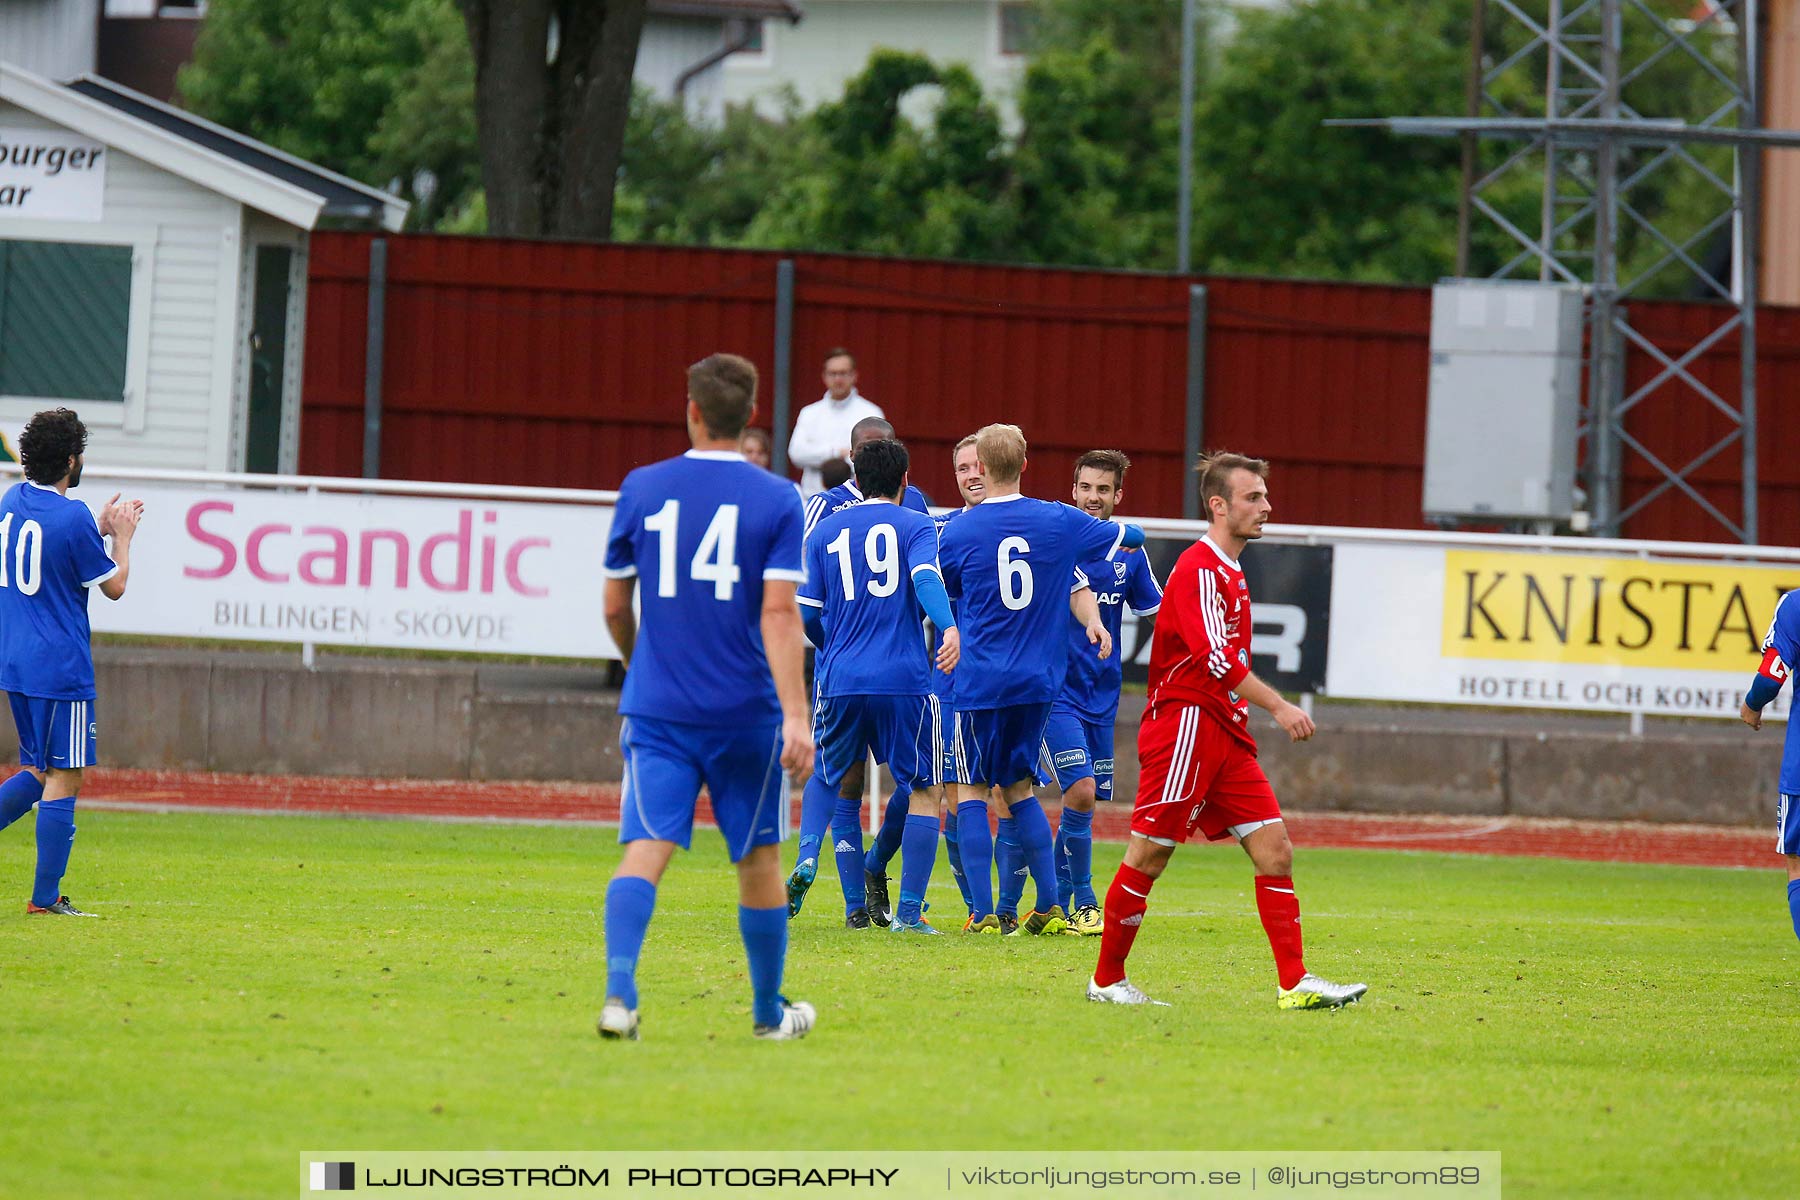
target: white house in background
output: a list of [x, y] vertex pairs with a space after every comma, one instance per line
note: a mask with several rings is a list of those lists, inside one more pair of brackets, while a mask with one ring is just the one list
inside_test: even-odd
[[794, 26], [804, 15], [798, 0], [649, 0], [634, 73], [635, 81], [665, 99], [682, 99], [694, 119], [717, 120], [725, 102], [726, 62], [735, 57], [758, 55], [773, 31]]
[[841, 98], [846, 82], [862, 70], [874, 50], [883, 47], [923, 53], [939, 64], [963, 63], [975, 74], [985, 94], [999, 102], [1010, 120], [1012, 97], [1025, 66], [1033, 4], [1026, 0], [805, 0], [805, 20], [794, 26], [765, 21], [756, 44], [725, 59], [720, 95], [727, 104], [753, 103], [773, 116], [786, 89], [792, 88], [806, 108]]
[[34, 411], [63, 404], [76, 410], [90, 429], [92, 460], [114, 466], [291, 472], [297, 460], [309, 233], [321, 223], [397, 231], [405, 220], [406, 203], [94, 76], [64, 85], [0, 62], [0, 430], [14, 435]]

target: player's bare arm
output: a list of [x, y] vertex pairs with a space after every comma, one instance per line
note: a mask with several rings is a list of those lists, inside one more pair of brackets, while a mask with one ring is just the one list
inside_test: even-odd
[[101, 512], [100, 523], [103, 534], [109, 533], [113, 540], [111, 556], [117, 567], [116, 573], [99, 585], [102, 592], [108, 599], [117, 601], [125, 594], [130, 566], [129, 548], [143, 511], [142, 502], [133, 500], [121, 503], [116, 495]]
[[1076, 620], [1083, 625], [1090, 644], [1098, 647], [1098, 658], [1104, 660], [1110, 657], [1113, 647], [1112, 637], [1101, 618], [1097, 600], [1090, 586], [1082, 586], [1070, 594], [1070, 609]]
[[801, 775], [812, 771], [814, 754], [805, 689], [803, 661], [804, 633], [796, 599], [797, 583], [765, 579], [761, 617], [761, 628], [765, 651], [783, 715], [781, 763], [790, 774]]
[[1267, 710], [1292, 741], [1304, 741], [1312, 737], [1316, 731], [1315, 723], [1302, 709], [1288, 701], [1279, 693], [1251, 672], [1234, 689], [1251, 703]]
[[624, 666], [629, 669], [635, 642], [637, 623], [633, 607], [636, 577], [606, 578], [603, 595], [603, 616], [610, 635], [619, 649]]

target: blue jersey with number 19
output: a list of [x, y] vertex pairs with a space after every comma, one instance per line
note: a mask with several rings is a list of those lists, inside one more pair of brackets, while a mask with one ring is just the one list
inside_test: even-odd
[[940, 560], [948, 592], [957, 602], [962, 657], [954, 676], [954, 702], [958, 712], [1051, 702], [1064, 684], [1067, 664], [1069, 596], [1077, 562], [1113, 557], [1124, 539], [1125, 527], [1101, 521], [1068, 505], [1015, 495], [991, 496], [943, 527], [940, 544]]
[[800, 602], [820, 609], [826, 637], [816, 665], [816, 694], [823, 697], [867, 695], [925, 695], [929, 686], [929, 667], [921, 624], [922, 614], [912, 581], [921, 573], [938, 574], [936, 528], [930, 516], [883, 501], [866, 501], [835, 512], [819, 522], [805, 544], [806, 581], [799, 591]]
[[0, 500], [0, 689], [41, 699], [94, 700], [95, 689], [88, 610], [89, 588], [111, 578], [118, 569], [108, 555], [93, 512], [84, 503], [60, 494], [53, 488], [27, 481], [12, 486]]
[[630, 472], [621, 486], [605, 558], [606, 576], [639, 579], [640, 627], [620, 703], [620, 714], [710, 726], [780, 723], [781, 714], [760, 631], [764, 580], [802, 582], [802, 505], [793, 485], [729, 451], [692, 451]]

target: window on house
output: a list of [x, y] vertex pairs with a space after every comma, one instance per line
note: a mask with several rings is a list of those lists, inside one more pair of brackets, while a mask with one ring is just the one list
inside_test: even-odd
[[999, 49], [1002, 56], [1021, 56], [1029, 53], [1032, 49], [1038, 13], [1033, 4], [1026, 2], [1012, 2], [1008, 1], [999, 4]]
[[133, 253], [130, 246], [0, 240], [0, 395], [50, 399], [123, 402], [125, 392]]
[[738, 21], [728, 28], [726, 36], [733, 45], [742, 39], [745, 43], [734, 52], [747, 55], [761, 55], [765, 49], [764, 23], [762, 19], [745, 18]]

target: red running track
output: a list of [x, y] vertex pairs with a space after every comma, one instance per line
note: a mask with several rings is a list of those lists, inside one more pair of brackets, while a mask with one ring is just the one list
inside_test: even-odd
[[[459, 820], [618, 822], [620, 791], [614, 784], [442, 781], [244, 775], [96, 768], [88, 769], [83, 802], [97, 807], [318, 814]], [[1300, 846], [1425, 851], [1742, 868], [1781, 867], [1772, 829], [1516, 818], [1397, 816], [1295, 812], [1286, 816], [1294, 839]], [[1105, 840], [1124, 840], [1130, 813], [1123, 805], [1107, 805], [1096, 814], [1095, 835]], [[702, 801], [701, 820], [711, 820]]]

